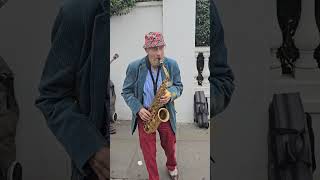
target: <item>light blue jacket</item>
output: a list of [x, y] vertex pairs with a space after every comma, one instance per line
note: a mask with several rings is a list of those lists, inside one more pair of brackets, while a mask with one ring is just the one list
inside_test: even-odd
[[[126, 72], [126, 77], [123, 84], [123, 88], [121, 94], [127, 104], [131, 110], [132, 114], [131, 133], [133, 134], [135, 130], [137, 125], [136, 118], [139, 111], [143, 106], [143, 89], [146, 78], [148, 71], [146, 61], [146, 57], [134, 61], [128, 65]], [[174, 100], [181, 96], [183, 89], [183, 85], [181, 81], [180, 71], [177, 63], [175, 60], [165, 57], [164, 63], [169, 73], [170, 77], [170, 81], [172, 81], [172, 85], [168, 87], [168, 91], [170, 91], [172, 95], [171, 101], [165, 105], [170, 114], [170, 119], [172, 130], [176, 133], [176, 113], [174, 104]], [[163, 69], [161, 69], [161, 73], [162, 81], [165, 77]]]

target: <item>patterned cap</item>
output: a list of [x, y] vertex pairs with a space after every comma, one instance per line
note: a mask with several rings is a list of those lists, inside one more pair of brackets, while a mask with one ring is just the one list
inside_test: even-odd
[[143, 47], [144, 48], [149, 48], [153, 47], [164, 46], [166, 45], [164, 41], [163, 35], [159, 32], [150, 32], [145, 35], [145, 43]]

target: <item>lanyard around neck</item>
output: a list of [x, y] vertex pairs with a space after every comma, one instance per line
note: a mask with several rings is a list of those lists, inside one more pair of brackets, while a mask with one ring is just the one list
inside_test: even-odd
[[153, 74], [151, 69], [151, 65], [149, 61], [148, 57], [146, 58], [147, 64], [147, 65], [149, 72], [150, 73], [153, 84], [154, 95], [156, 94], [157, 90], [157, 85], [160, 69], [160, 67], [158, 67], [157, 72], [156, 80], [154, 80]]

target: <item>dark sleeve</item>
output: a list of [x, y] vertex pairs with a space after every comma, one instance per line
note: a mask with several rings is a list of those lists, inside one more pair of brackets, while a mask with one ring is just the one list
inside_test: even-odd
[[224, 32], [217, 9], [215, 5], [213, 0], [211, 0], [210, 3], [210, 52], [209, 65], [210, 75], [209, 79], [210, 85], [210, 117], [213, 117], [221, 112], [226, 108], [229, 103], [231, 99], [232, 94], [234, 90], [234, 75], [231, 69], [227, 63], [227, 50], [225, 46], [224, 37]]
[[56, 137], [58, 141], [62, 144], [72, 160], [78, 168], [80, 172], [84, 173], [84, 167], [87, 167], [87, 162], [91, 156], [107, 143], [105, 139], [96, 127], [90, 121], [88, 116], [80, 111], [79, 106], [76, 102], [74, 97], [75, 71], [76, 64], [80, 57], [82, 44], [84, 37], [84, 23], [80, 15], [78, 18], [78, 14], [71, 11], [65, 11], [61, 8], [54, 23], [52, 33], [52, 45], [46, 60], [39, 86], [39, 97], [36, 99], [35, 104], [41, 111], [47, 121], [48, 126]]

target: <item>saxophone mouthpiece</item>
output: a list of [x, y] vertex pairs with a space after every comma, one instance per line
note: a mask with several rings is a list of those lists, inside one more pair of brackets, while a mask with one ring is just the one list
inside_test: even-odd
[[162, 65], [164, 60], [165, 59], [161, 58], [163, 59], [159, 58], [158, 59], [160, 63], [160, 65]]

